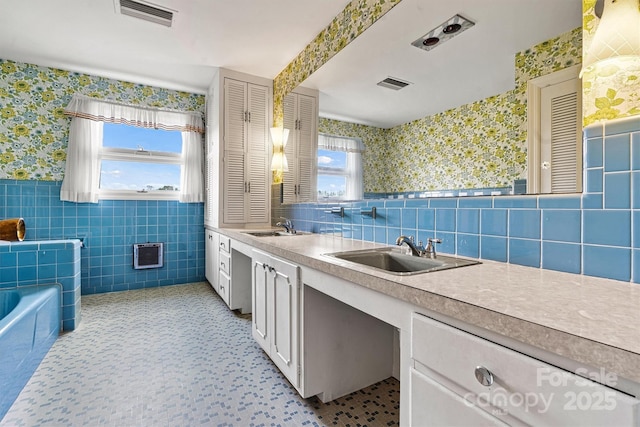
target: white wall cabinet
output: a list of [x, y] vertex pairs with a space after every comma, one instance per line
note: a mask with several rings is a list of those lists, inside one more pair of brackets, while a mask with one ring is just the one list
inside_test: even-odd
[[521, 425], [547, 425], [638, 426], [640, 401], [622, 392], [561, 369], [422, 315], [414, 314], [412, 321], [410, 395], [411, 407], [411, 424], [415, 426], [434, 425], [468, 426]]
[[284, 97], [284, 127], [290, 130], [289, 141], [285, 148], [285, 153], [288, 161], [289, 171], [283, 174], [283, 203], [289, 203], [313, 201], [316, 199], [317, 161], [318, 98], [318, 91], [302, 88], [298, 88]]
[[299, 267], [263, 252], [254, 249], [252, 261], [253, 291], [252, 335], [294, 387], [300, 387], [299, 343]]
[[268, 226], [270, 222], [270, 143], [268, 130], [272, 120], [272, 81], [219, 68], [207, 96], [206, 163], [206, 179], [205, 224], [214, 227], [247, 227]]

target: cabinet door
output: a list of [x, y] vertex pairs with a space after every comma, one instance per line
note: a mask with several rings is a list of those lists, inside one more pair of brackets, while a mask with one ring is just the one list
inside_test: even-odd
[[267, 267], [267, 263], [261, 253], [256, 253], [252, 259], [252, 291], [253, 295], [252, 302], [252, 335], [266, 353], [270, 353], [270, 345], [269, 341], [271, 338], [269, 331], [269, 315], [268, 286], [270, 273]]
[[297, 178], [297, 158], [296, 149], [298, 134], [297, 126], [298, 122], [297, 117], [297, 94], [290, 93], [285, 96], [283, 104], [284, 115], [283, 122], [284, 128], [290, 130], [288, 142], [285, 148], [285, 155], [288, 162], [289, 170], [283, 173], [283, 199], [284, 203], [294, 203], [296, 199], [298, 185]]
[[224, 214], [224, 222], [228, 224], [236, 224], [245, 222], [245, 196], [247, 193], [247, 183], [244, 177], [244, 172], [245, 156], [243, 152], [234, 150], [229, 150], [225, 152], [224, 161], [224, 188], [223, 192]]
[[218, 279], [218, 233], [209, 230], [205, 230], [205, 258], [206, 256], [205, 265], [205, 276], [214, 289], [217, 289]]
[[271, 341], [271, 358], [283, 373], [295, 387], [299, 387], [298, 364], [298, 321], [299, 317], [298, 282], [298, 266], [272, 257], [269, 263], [274, 270], [271, 274], [273, 302], [271, 306], [273, 312], [272, 316], [273, 322], [273, 335]]
[[459, 396], [417, 371], [411, 368], [411, 426], [466, 426], [470, 427], [493, 426], [507, 426], [501, 421], [463, 399]]
[[225, 79], [224, 86], [224, 149], [227, 150], [231, 149], [235, 150], [246, 151], [245, 140], [246, 142], [246, 123], [248, 118], [247, 113], [247, 83], [231, 79]]
[[252, 152], [248, 154], [248, 196], [247, 217], [245, 222], [254, 223], [265, 223], [269, 222], [269, 215], [268, 203], [270, 203], [268, 179], [269, 168], [264, 159], [268, 157], [266, 153], [254, 153]]
[[296, 202], [306, 202], [315, 200], [316, 186], [316, 168], [317, 160], [314, 158], [299, 158], [297, 162], [298, 173], [297, 196]]
[[297, 172], [298, 190], [297, 202], [305, 202], [315, 200], [316, 187], [317, 161], [317, 120], [316, 97], [298, 94], [298, 131], [297, 150], [298, 168]]
[[253, 223], [266, 223], [270, 221], [268, 216], [270, 199], [269, 182], [269, 169], [270, 163], [269, 154], [268, 88], [263, 86], [248, 84], [248, 129], [246, 174], [248, 201], [246, 222]]

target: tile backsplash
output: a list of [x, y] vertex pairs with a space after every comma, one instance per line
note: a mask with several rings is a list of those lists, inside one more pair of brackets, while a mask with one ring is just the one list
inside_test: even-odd
[[[97, 204], [61, 202], [59, 198], [61, 182], [42, 181], [0, 180], [0, 218], [24, 217], [26, 228], [26, 241], [58, 239], [81, 239], [84, 245], [81, 251], [81, 294], [99, 293], [195, 282], [204, 280], [204, 215], [202, 203], [180, 203], [176, 201], [101, 201]], [[132, 244], [148, 242], [164, 242], [164, 267], [156, 269], [134, 270], [132, 259]]]
[[[640, 117], [590, 126], [584, 133], [585, 154], [584, 165], [585, 190], [583, 194], [482, 197], [386, 199], [345, 202], [274, 205], [273, 219], [283, 216], [291, 218], [298, 230], [331, 233], [349, 238], [392, 244], [400, 234], [415, 236], [416, 242], [433, 236], [442, 239], [441, 252], [567, 272], [640, 283]], [[345, 217], [326, 212], [331, 206], [345, 207]], [[360, 213], [374, 205], [378, 216], [374, 219]]]

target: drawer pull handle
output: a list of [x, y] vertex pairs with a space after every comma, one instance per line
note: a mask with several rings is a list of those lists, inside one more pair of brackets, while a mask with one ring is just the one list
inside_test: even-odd
[[494, 377], [492, 373], [486, 368], [482, 366], [475, 367], [475, 377], [480, 384], [484, 386], [490, 387], [494, 381]]

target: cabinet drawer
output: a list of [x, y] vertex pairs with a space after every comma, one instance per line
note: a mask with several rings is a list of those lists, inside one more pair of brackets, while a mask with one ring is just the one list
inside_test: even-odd
[[[473, 427], [496, 426], [506, 427], [506, 424], [452, 392], [416, 370], [411, 369], [411, 425], [416, 427], [421, 426], [466, 426]], [[432, 410], [436, 407], [440, 410]]]
[[[511, 424], [519, 422], [536, 425], [562, 425], [569, 422], [574, 425], [617, 425], [634, 426], [639, 424], [640, 401], [626, 394], [576, 375], [458, 329], [415, 313], [412, 320], [412, 340], [411, 349], [414, 368], [432, 378], [469, 401]], [[486, 369], [484, 379], [493, 378], [491, 386], [480, 384], [483, 377], [478, 368]], [[600, 373], [584, 371], [587, 377]]]
[[221, 297], [228, 306], [230, 302], [229, 300], [230, 290], [230, 277], [222, 271], [219, 272], [219, 277], [218, 292]]
[[221, 252], [223, 252], [230, 253], [231, 247], [231, 241], [229, 237], [220, 234], [219, 239], [219, 248]]
[[222, 271], [228, 275], [230, 275], [231, 258], [229, 253], [221, 252], [219, 258], [219, 265], [220, 271]]

